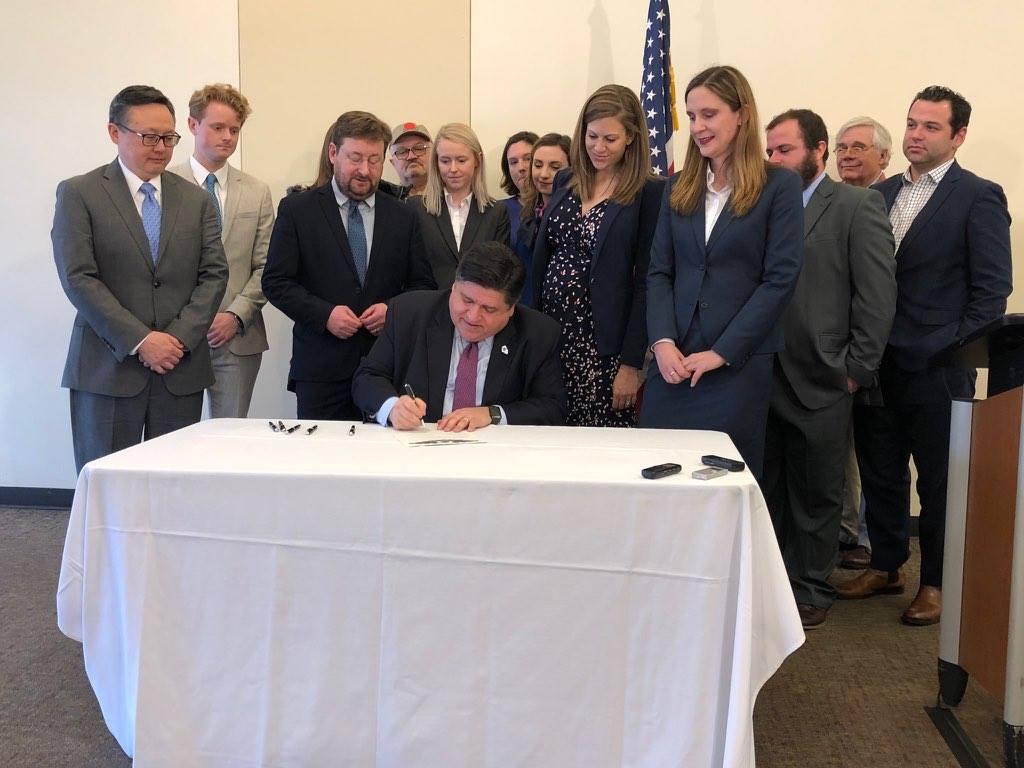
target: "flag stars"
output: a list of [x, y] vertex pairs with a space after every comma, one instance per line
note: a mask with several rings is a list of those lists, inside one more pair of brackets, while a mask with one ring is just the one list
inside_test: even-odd
[[650, 138], [657, 138], [658, 135], [658, 131], [656, 127], [649, 129]]
[[652, 120], [656, 118], [657, 113], [657, 109], [650, 109], [647, 113], [647, 115], [648, 119]]
[[652, 156], [656, 158], [661, 154], [661, 150], [656, 146], [652, 146], [650, 150]]

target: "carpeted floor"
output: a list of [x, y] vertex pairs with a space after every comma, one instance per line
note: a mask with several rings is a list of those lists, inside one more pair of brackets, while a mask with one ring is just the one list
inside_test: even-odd
[[[915, 556], [907, 595], [836, 604], [825, 627], [810, 632], [804, 646], [788, 660], [760, 694], [754, 716], [759, 768], [852, 768], [862, 766], [877, 768], [957, 768], [956, 762], [923, 710], [935, 702], [937, 628], [909, 628], [898, 624], [898, 617], [918, 586]], [[0, 768], [125, 768], [131, 764], [107, 730], [84, 672], [80, 646], [62, 635], [56, 627], [55, 590], [68, 513], [64, 512], [0, 508]], [[972, 683], [956, 716], [992, 767], [1001, 765], [1001, 707]]]

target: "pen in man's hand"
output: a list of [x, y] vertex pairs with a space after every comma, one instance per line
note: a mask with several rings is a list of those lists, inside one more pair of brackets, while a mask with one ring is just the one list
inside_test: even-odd
[[407, 396], [414, 400], [417, 398], [410, 384], [406, 383], [404, 385], [404, 391]]

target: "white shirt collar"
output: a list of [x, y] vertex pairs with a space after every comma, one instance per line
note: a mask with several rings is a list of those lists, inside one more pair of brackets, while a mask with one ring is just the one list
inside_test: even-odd
[[451, 209], [457, 208], [461, 210], [468, 208], [472, 200], [472, 191], [467, 195], [459, 205], [454, 205], [452, 195], [445, 189], [444, 195], [447, 206]]
[[[205, 186], [206, 179], [211, 172], [202, 165], [194, 156], [190, 156], [189, 160], [194, 178], [199, 185]], [[225, 189], [228, 178], [228, 165], [226, 162], [218, 171], [212, 171], [221, 189]]]
[[718, 191], [713, 188], [713, 184], [715, 180], [715, 175], [709, 164], [706, 173], [706, 182], [708, 191], [716, 195], [723, 195], [728, 194], [731, 190], [731, 185], [728, 185], [720, 191]]
[[[331, 185], [339, 208], [343, 207], [349, 202], [349, 198], [340, 191], [336, 178], [332, 177], [331, 181]], [[358, 203], [364, 203], [372, 210], [375, 206], [375, 202], [376, 192], [364, 200], [356, 202]]]
[[[133, 198], [139, 194], [140, 187], [145, 182], [126, 167], [119, 155], [118, 161]], [[155, 189], [158, 198], [161, 190], [161, 176], [157, 175], [148, 181]]]

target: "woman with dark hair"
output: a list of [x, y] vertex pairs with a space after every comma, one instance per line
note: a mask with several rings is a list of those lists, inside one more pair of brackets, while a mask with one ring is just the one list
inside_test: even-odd
[[521, 194], [528, 180], [530, 171], [532, 148], [538, 137], [533, 131], [519, 131], [508, 138], [501, 154], [500, 165], [502, 172], [500, 186], [510, 196], [500, 201], [506, 207], [511, 225], [510, 246], [515, 250], [519, 218], [521, 213]]
[[569, 167], [569, 157], [571, 149], [571, 140], [569, 136], [556, 133], [549, 133], [540, 137], [533, 145], [531, 167], [521, 194], [522, 210], [519, 219], [511, 222], [513, 231], [519, 230], [513, 239], [515, 243], [514, 250], [523, 262], [527, 272], [527, 281], [521, 303], [533, 307], [532, 267], [534, 246], [541, 218], [554, 190], [554, 182], [559, 171]]
[[533, 255], [534, 305], [560, 322], [562, 329], [561, 355], [569, 404], [567, 424], [587, 426], [634, 426], [635, 405], [640, 383], [639, 374], [647, 347], [645, 323], [645, 274], [664, 180], [652, 174], [646, 124], [636, 93], [620, 85], [604, 85], [588, 98], [579, 115], [570, 150], [571, 171], [560, 172], [539, 228]]
[[450, 123], [441, 127], [432, 146], [426, 187], [423, 196], [409, 198], [407, 204], [414, 209], [419, 217], [425, 249], [438, 287], [443, 290], [451, 287], [460, 257], [473, 245], [480, 242], [496, 241], [509, 246], [510, 228], [506, 207], [496, 203], [488, 193], [482, 148], [474, 131], [466, 124]]
[[736, 68], [716, 65], [697, 74], [687, 86], [684, 97], [691, 135], [683, 168], [671, 179], [662, 204], [652, 249], [648, 277], [648, 330], [655, 358], [650, 366], [640, 418], [641, 427], [712, 430], [727, 432], [756, 477], [761, 477], [774, 355], [782, 346], [780, 318], [791, 297], [802, 264], [804, 216], [800, 178], [792, 172], [769, 165], [765, 160], [756, 105], [749, 83]]

